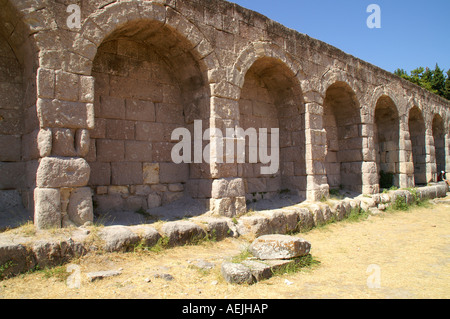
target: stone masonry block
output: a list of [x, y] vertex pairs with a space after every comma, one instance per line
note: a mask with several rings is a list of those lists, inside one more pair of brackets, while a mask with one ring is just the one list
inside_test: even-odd
[[152, 145], [150, 142], [140, 141], [125, 141], [125, 160], [130, 161], [137, 161], [139, 162], [152, 161]]
[[143, 180], [144, 184], [158, 184], [159, 182], [159, 174], [160, 168], [159, 163], [143, 163]]
[[53, 131], [52, 138], [53, 138], [52, 143], [52, 155], [57, 156], [73, 157], [77, 155], [75, 148], [75, 139], [74, 135], [75, 131], [74, 129], [56, 128], [52, 129], [52, 133]]
[[143, 182], [143, 178], [142, 163], [138, 162], [115, 162], [111, 164], [112, 180], [112, 185], [141, 185]]
[[110, 140], [102, 139], [96, 141], [97, 153], [97, 160], [100, 162], [111, 162], [120, 161], [124, 160], [125, 156], [124, 154], [125, 150], [124, 145], [124, 141], [118, 140]]
[[189, 164], [160, 163], [160, 183], [179, 183], [186, 182], [189, 178]]
[[237, 197], [245, 195], [245, 189], [243, 179], [239, 178], [228, 178], [224, 179], [217, 179], [213, 181], [212, 188], [212, 197], [217, 199], [225, 197]]
[[21, 157], [21, 141], [20, 136], [14, 135], [0, 135], [0, 161], [11, 162], [16, 161], [20, 161]]
[[41, 129], [38, 134], [38, 146], [39, 152], [41, 157], [45, 157], [50, 155], [51, 154], [52, 144], [52, 133], [51, 129]]
[[79, 187], [86, 186], [89, 180], [90, 172], [90, 168], [88, 164], [83, 158], [79, 158], [44, 157], [40, 162], [36, 177], [36, 182], [38, 187], [45, 188], [72, 187]]
[[79, 76], [76, 74], [70, 73], [59, 70], [56, 71], [55, 90], [55, 97], [62, 100], [67, 101], [71, 101], [75, 102], [79, 100], [79, 81], [80, 83]]
[[71, 102], [54, 99], [55, 100], [43, 99], [39, 98], [37, 104], [37, 111], [41, 126], [42, 127], [80, 128], [94, 128], [94, 113], [92, 104], [77, 102]]
[[87, 222], [93, 222], [93, 209], [91, 187], [83, 187], [81, 188], [77, 188], [71, 192], [67, 209], [67, 213], [71, 221], [80, 226]]
[[111, 179], [111, 164], [109, 163], [97, 162], [91, 162], [93, 163], [89, 163], [91, 170], [89, 185], [110, 185]]
[[41, 98], [54, 98], [55, 96], [55, 74], [54, 70], [45, 69], [41, 67], [38, 71], [37, 82], [37, 89], [38, 97]]
[[59, 228], [61, 227], [61, 209], [60, 192], [58, 189], [42, 188], [36, 188], [34, 192], [35, 209], [34, 222], [38, 229]]

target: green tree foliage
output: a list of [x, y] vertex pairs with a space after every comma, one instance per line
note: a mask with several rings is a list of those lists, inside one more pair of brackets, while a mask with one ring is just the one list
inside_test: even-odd
[[404, 69], [397, 69], [393, 73], [400, 77], [418, 85], [424, 88], [433, 93], [443, 97], [450, 100], [450, 69], [445, 74], [443, 69], [439, 68], [437, 63], [434, 70], [428, 68], [420, 67], [415, 69], [410, 72], [410, 76]]
[[445, 82], [444, 91], [444, 97], [449, 100], [450, 100], [450, 68], [447, 72], [447, 78]]

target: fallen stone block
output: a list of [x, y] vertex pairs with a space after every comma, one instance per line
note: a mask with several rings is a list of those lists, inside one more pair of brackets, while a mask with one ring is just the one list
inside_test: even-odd
[[254, 278], [250, 269], [246, 266], [242, 264], [238, 263], [224, 262], [221, 267], [221, 271], [224, 278], [228, 283], [235, 284], [250, 284], [254, 283]]
[[261, 261], [255, 260], [245, 260], [240, 263], [248, 268], [249, 268], [256, 281], [259, 281], [271, 278], [273, 274], [272, 270], [270, 265]]
[[292, 236], [282, 235], [265, 235], [259, 237], [253, 241], [249, 248], [250, 252], [256, 257], [263, 260], [270, 259], [289, 259], [306, 255], [310, 252], [311, 244], [307, 241], [301, 238]]

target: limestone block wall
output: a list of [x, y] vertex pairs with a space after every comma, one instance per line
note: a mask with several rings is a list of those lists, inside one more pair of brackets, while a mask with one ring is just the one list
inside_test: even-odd
[[[40, 227], [58, 227], [92, 220], [93, 202], [100, 211], [146, 209], [169, 203], [185, 195], [202, 200], [212, 211], [231, 217], [246, 212], [246, 202], [261, 194], [274, 195], [287, 189], [305, 199], [317, 200], [329, 194], [330, 189], [340, 188], [370, 194], [380, 191], [380, 173], [389, 174], [395, 186], [408, 187], [433, 181], [441, 169], [450, 170], [449, 102], [391, 74], [329, 45], [283, 26], [257, 13], [221, 0], [162, 0], [146, 1], [128, 0], [74, 1], [80, 8], [80, 27], [69, 26], [66, 2], [35, 0], [0, 0], [0, 22], [3, 27], [0, 36], [0, 163], [0, 190], [20, 191], [28, 209], [34, 208], [35, 223]], [[280, 170], [269, 176], [261, 175], [259, 169], [263, 163], [225, 163], [217, 132], [236, 127], [257, 129], [279, 127]], [[212, 162], [173, 163], [168, 155], [177, 142], [170, 134], [177, 127], [185, 128], [195, 135], [195, 120], [201, 120], [203, 131], [210, 127], [212, 133], [197, 147], [203, 149], [207, 144]]]

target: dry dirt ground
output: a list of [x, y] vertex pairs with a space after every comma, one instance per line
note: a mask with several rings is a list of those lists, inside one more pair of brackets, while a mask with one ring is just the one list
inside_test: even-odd
[[[339, 222], [298, 235], [310, 241], [312, 245], [311, 255], [321, 263], [312, 268], [296, 273], [282, 274], [249, 286], [231, 285], [224, 281], [220, 273], [220, 265], [226, 259], [239, 254], [250, 243], [242, 239], [229, 239], [219, 242], [207, 242], [197, 246], [184, 246], [157, 252], [140, 251], [122, 254], [116, 253], [84, 257], [52, 270], [37, 271], [6, 280], [0, 281], [0, 298], [91, 298], [95, 299], [114, 298], [225, 299], [238, 299], [349, 298], [353, 299], [366, 298], [427, 298], [450, 298], [450, 204], [439, 204], [426, 208], [416, 208], [406, 212], [388, 212], [357, 222]], [[120, 275], [90, 282], [86, 274], [93, 271], [122, 269]], [[213, 269], [200, 269], [194, 265], [199, 260], [215, 264]], [[153, 277], [163, 273], [172, 275], [173, 280]], [[379, 278], [379, 288], [369, 284], [372, 278]], [[73, 279], [79, 279], [79, 288], [75, 287]]]

